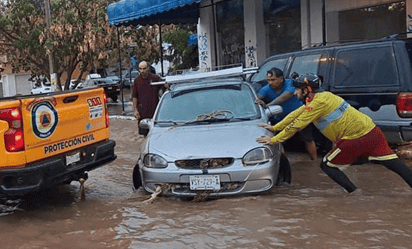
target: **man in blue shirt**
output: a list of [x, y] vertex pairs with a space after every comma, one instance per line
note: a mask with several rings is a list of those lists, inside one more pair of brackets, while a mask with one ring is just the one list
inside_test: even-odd
[[[283, 71], [275, 67], [267, 71], [267, 78], [268, 84], [262, 87], [258, 92], [256, 102], [265, 108], [271, 105], [280, 105], [283, 109], [283, 114], [277, 115], [271, 120], [271, 124], [273, 125], [280, 121], [291, 112], [295, 110], [303, 104], [294, 94], [296, 88], [292, 85], [293, 79], [284, 79]], [[313, 139], [313, 125], [309, 125], [299, 132], [299, 138], [306, 143], [305, 144], [307, 150], [312, 160], [317, 159], [317, 152], [316, 145]]]

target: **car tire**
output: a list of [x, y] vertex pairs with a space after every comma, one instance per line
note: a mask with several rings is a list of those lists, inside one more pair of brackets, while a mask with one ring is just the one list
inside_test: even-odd
[[137, 163], [134, 167], [133, 172], [132, 179], [133, 177], [133, 186], [135, 190], [140, 189], [138, 188], [142, 187], [142, 180], [138, 164]]
[[279, 186], [285, 183], [291, 184], [291, 168], [290, 163], [286, 156], [282, 153], [281, 152], [279, 170], [276, 183], [276, 186]]

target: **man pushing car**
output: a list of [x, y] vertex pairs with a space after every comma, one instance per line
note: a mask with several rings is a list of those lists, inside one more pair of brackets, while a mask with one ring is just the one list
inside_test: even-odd
[[357, 110], [348, 104], [345, 100], [338, 96], [326, 91], [320, 91], [322, 81], [316, 74], [303, 74], [292, 83], [296, 89], [295, 93], [299, 100], [303, 101], [305, 104], [291, 113], [274, 126], [265, 123], [257, 124], [271, 131], [281, 131], [273, 137], [268, 136], [264, 136], [257, 138], [257, 142], [270, 145], [281, 143], [288, 139], [295, 133], [312, 123], [329, 139], [335, 144], [334, 148], [324, 157], [320, 165], [321, 169], [334, 181], [344, 188], [347, 192], [351, 193], [357, 189], [347, 176], [340, 170], [355, 163], [360, 159], [366, 159], [373, 163], [380, 164], [393, 171], [403, 178], [408, 185], [412, 187], [412, 170], [402, 161], [398, 157], [389, 146], [384, 135], [379, 127], [375, 125], [370, 117]]

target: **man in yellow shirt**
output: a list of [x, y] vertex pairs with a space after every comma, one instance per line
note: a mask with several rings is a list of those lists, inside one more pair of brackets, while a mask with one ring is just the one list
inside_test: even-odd
[[356, 190], [356, 187], [340, 169], [348, 166], [354, 163], [359, 159], [367, 159], [373, 163], [381, 164], [399, 175], [412, 187], [412, 170], [402, 161], [398, 157], [389, 147], [385, 137], [380, 128], [375, 125], [370, 117], [362, 113], [351, 106], [342, 98], [327, 91], [318, 91], [322, 83], [318, 76], [313, 74], [306, 74], [301, 76], [293, 82], [296, 89], [295, 93], [305, 104], [291, 113], [274, 126], [264, 123], [258, 125], [272, 131], [280, 131], [275, 137], [263, 136], [258, 138], [257, 142], [270, 145], [283, 142], [289, 138], [295, 133], [312, 123], [329, 139], [335, 144], [331, 152], [323, 158], [320, 167], [329, 177], [345, 189], [350, 193]]

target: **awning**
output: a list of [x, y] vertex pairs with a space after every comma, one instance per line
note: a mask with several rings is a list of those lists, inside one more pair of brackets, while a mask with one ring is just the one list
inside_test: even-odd
[[173, 23], [176, 24], [185, 24], [190, 23], [195, 24], [198, 22], [199, 14], [199, 4], [202, 0], [122, 0], [108, 5], [107, 13], [108, 15], [110, 25], [121, 26], [138, 25], [169, 24]]

